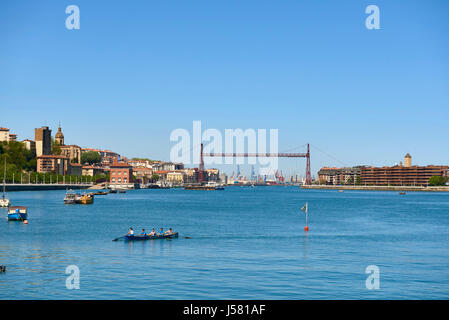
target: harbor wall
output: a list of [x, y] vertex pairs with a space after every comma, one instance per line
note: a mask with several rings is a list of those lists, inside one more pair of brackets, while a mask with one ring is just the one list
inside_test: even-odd
[[78, 189], [86, 189], [92, 186], [91, 184], [6, 184], [5, 187], [7, 192], [22, 191], [34, 191], [55, 190]]
[[300, 189], [307, 189], [330, 190], [355, 190], [378, 191], [410, 191], [433, 192], [449, 192], [449, 186], [437, 186], [435, 187], [431, 186], [427, 187], [419, 186], [343, 186], [335, 185], [337, 186], [331, 185], [302, 185]]

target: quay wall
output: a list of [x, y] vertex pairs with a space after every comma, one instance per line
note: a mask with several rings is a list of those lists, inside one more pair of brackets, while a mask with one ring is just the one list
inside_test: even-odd
[[307, 189], [330, 190], [356, 190], [379, 191], [410, 191], [433, 192], [449, 192], [449, 186], [435, 186], [437, 187], [431, 186], [427, 187], [419, 186], [341, 186], [335, 185], [337, 186], [331, 185], [302, 185], [300, 189]]
[[[7, 184], [6, 183], [5, 188], [7, 192], [20, 191], [34, 191], [55, 190], [78, 189], [86, 189], [92, 186], [92, 184]], [[4, 186], [0, 186], [0, 190]]]

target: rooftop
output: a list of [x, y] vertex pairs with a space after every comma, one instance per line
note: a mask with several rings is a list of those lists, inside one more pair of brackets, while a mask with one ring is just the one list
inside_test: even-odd
[[40, 158], [45, 159], [68, 159], [67, 157], [59, 155], [40, 155], [42, 156], [38, 156], [37, 159], [42, 159]]
[[128, 164], [123, 162], [118, 162], [120, 163], [114, 163], [109, 166], [112, 168], [121, 168], [119, 167], [126, 168], [130, 168], [132, 167]]

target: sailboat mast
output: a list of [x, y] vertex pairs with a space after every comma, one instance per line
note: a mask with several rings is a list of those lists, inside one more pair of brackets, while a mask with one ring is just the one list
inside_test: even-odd
[[3, 198], [5, 198], [5, 185], [6, 169], [6, 158], [5, 156], [4, 169], [3, 184]]

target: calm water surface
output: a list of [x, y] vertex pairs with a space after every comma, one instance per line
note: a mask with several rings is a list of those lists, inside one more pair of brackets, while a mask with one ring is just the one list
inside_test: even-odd
[[[293, 187], [230, 187], [223, 191], [188, 191], [180, 189], [160, 190], [133, 190], [126, 193], [95, 197], [95, 203], [89, 206], [63, 205], [64, 191], [12, 192], [8, 194], [13, 204], [29, 206], [29, 224], [6, 221], [6, 210], [0, 210], [0, 264], [7, 266], [7, 272], [0, 275], [0, 299], [360, 299], [449, 299], [449, 193], [408, 193], [402, 196], [396, 192], [336, 191], [303, 190]], [[110, 241], [126, 232], [131, 225], [135, 230], [171, 227], [181, 235], [179, 239], [136, 242]], [[377, 265], [380, 269], [380, 290], [368, 290], [365, 286], [367, 265]], [[67, 265], [77, 265], [80, 270], [80, 290], [66, 289]], [[309, 202], [310, 233], [304, 234], [304, 214], [299, 210], [305, 201]]]

